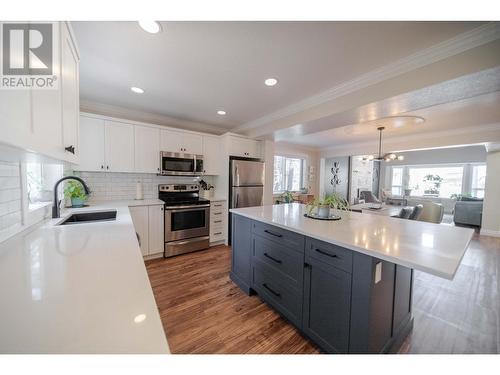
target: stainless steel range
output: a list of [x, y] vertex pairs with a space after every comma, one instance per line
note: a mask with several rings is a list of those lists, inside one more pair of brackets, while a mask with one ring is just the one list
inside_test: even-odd
[[159, 192], [159, 198], [165, 202], [165, 236], [164, 257], [168, 257], [199, 250], [205, 249], [209, 247], [209, 243], [210, 201], [199, 197], [199, 185], [195, 184], [186, 185], [182, 184], [162, 184], [158, 186]]

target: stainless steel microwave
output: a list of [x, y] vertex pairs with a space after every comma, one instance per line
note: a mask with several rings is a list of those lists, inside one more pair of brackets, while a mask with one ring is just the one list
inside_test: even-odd
[[188, 154], [184, 153], [166, 152], [161, 151], [160, 154], [161, 175], [186, 176], [198, 176], [203, 174], [203, 155]]

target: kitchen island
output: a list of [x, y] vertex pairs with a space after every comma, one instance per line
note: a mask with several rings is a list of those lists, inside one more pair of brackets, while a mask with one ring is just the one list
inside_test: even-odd
[[472, 237], [474, 230], [353, 212], [337, 212], [342, 218], [337, 221], [322, 221], [304, 217], [306, 206], [299, 204], [279, 205], [232, 209], [232, 256], [231, 279], [248, 294], [255, 293], [294, 325], [324, 351], [330, 353], [381, 353], [397, 351], [413, 326], [412, 307], [413, 269], [449, 279], [453, 278]]

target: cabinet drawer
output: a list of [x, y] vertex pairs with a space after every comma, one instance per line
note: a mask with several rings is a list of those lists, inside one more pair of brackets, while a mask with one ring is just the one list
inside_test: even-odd
[[210, 221], [210, 225], [211, 227], [216, 226], [225, 226], [225, 220], [222, 218], [214, 217], [213, 219], [211, 216]]
[[211, 202], [211, 209], [214, 210], [221, 210], [225, 209], [225, 202], [223, 201], [218, 201], [214, 202]]
[[254, 258], [266, 264], [276, 271], [287, 277], [294, 287], [301, 288], [303, 279], [304, 261], [304, 256], [300, 252], [287, 250], [287, 248], [272, 241], [266, 239], [256, 235], [254, 237], [254, 245], [253, 254]]
[[302, 312], [302, 291], [291, 286], [287, 279], [283, 278], [272, 269], [261, 262], [257, 261], [252, 268], [252, 286], [262, 299], [274, 308], [298, 327], [301, 328]]
[[338, 246], [314, 239], [307, 238], [306, 243], [306, 261], [310, 257], [321, 261], [350, 273], [352, 272], [352, 251]]
[[304, 236], [287, 230], [282, 229], [278, 227], [258, 222], [253, 222], [253, 233], [262, 237], [278, 243], [284, 246], [288, 249], [293, 249], [299, 251], [303, 253], [304, 249]]
[[215, 242], [222, 241], [226, 239], [225, 235], [223, 231], [216, 231], [210, 233], [210, 242]]

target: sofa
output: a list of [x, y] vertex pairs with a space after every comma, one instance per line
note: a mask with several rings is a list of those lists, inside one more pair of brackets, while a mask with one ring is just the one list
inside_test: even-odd
[[462, 197], [459, 201], [456, 202], [454, 209], [454, 223], [456, 224], [476, 226], [480, 227], [481, 225], [482, 214], [483, 206], [483, 201], [482, 199]]

